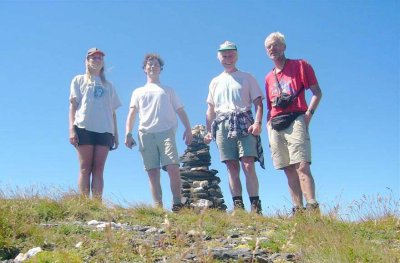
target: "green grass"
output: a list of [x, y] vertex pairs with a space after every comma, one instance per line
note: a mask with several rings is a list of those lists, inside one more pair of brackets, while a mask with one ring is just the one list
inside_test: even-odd
[[[202, 262], [215, 262], [207, 251], [214, 247], [223, 247], [223, 241], [228, 239], [232, 233], [238, 233], [249, 238], [237, 245], [237, 248], [261, 249], [270, 253], [296, 253], [298, 262], [400, 262], [400, 220], [398, 216], [399, 201], [392, 198], [365, 198], [351, 205], [349, 211], [356, 220], [350, 221], [342, 219], [337, 213], [336, 208], [323, 215], [303, 215], [290, 218], [281, 214], [264, 217], [240, 211], [233, 214], [210, 210], [204, 212], [185, 210], [178, 214], [144, 205], [138, 205], [127, 208], [111, 205], [106, 206], [99, 202], [84, 198], [74, 193], [42, 194], [32, 193], [28, 194], [19, 192], [5, 194], [0, 192], [0, 260], [15, 258], [19, 252], [25, 252], [34, 247], [40, 247], [44, 250], [27, 262], [152, 262], [165, 258], [169, 263], [174, 258], [182, 258], [189, 253], [195, 253]], [[88, 227], [86, 223], [92, 219], [100, 221], [123, 223], [133, 226], [150, 226], [165, 230], [163, 234], [153, 233], [154, 240], [142, 238], [138, 231], [114, 230], [107, 228], [101, 231]], [[75, 247], [79, 242], [83, 242], [80, 247]]]

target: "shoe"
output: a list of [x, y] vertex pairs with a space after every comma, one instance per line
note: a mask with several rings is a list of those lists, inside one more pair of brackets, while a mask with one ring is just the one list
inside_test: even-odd
[[294, 216], [303, 214], [303, 213], [305, 209], [304, 207], [294, 206], [292, 209], [291, 215]]
[[262, 215], [262, 213], [261, 200], [254, 200], [251, 205], [251, 212], [254, 212], [260, 215]]
[[245, 209], [244, 204], [242, 200], [234, 200], [234, 204], [232, 205], [234, 205], [234, 209], [240, 209], [244, 210]]
[[317, 203], [307, 203], [306, 206], [305, 210], [310, 213], [315, 213], [319, 214], [320, 213], [319, 204]]
[[177, 204], [173, 204], [172, 209], [171, 208], [172, 212], [176, 213], [179, 212], [183, 207], [184, 209], [184, 205], [181, 203]]

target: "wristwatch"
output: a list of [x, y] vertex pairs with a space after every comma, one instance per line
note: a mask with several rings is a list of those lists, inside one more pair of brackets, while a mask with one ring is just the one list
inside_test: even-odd
[[311, 110], [307, 110], [313, 115], [315, 111], [313, 110], [315, 109], [309, 109]]

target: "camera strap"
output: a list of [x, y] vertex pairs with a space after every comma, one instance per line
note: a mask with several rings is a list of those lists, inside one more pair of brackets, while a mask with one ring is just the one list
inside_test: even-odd
[[282, 89], [279, 81], [277, 77], [276, 70], [276, 68], [273, 69], [273, 70], [276, 83], [278, 87], [279, 91], [279, 96], [282, 92]]
[[[276, 68], [275, 67], [273, 71], [274, 73], [275, 81], [276, 81], [279, 91], [279, 97], [282, 93], [282, 89], [279, 81], [278, 80], [276, 72]], [[304, 86], [302, 86], [296, 93], [292, 95], [292, 101], [297, 98], [297, 96], [301, 93], [304, 88]]]

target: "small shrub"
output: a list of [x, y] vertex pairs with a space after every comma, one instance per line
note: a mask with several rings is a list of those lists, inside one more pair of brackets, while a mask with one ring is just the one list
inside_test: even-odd
[[46, 222], [53, 221], [61, 219], [65, 217], [65, 210], [62, 204], [53, 200], [49, 200], [45, 199], [44, 200], [40, 200], [37, 205], [33, 208], [35, 209], [39, 217], [39, 220], [42, 221]]

